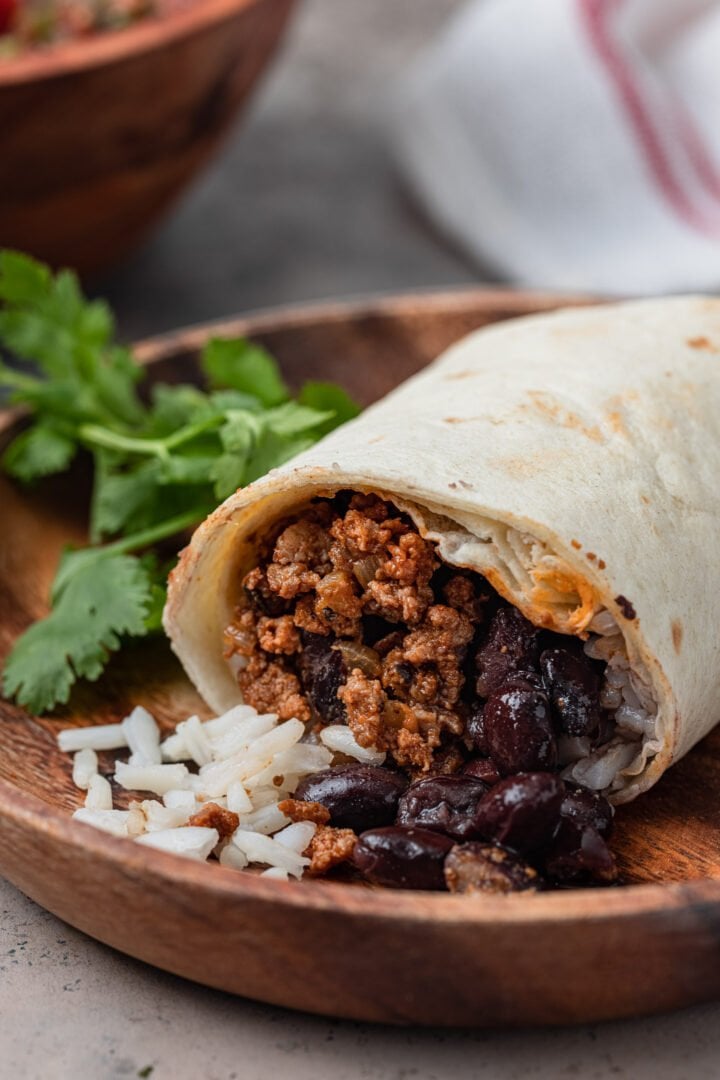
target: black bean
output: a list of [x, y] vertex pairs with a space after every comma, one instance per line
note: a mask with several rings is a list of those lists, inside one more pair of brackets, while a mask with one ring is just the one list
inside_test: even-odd
[[305, 778], [297, 786], [293, 797], [299, 800], [322, 803], [330, 813], [330, 824], [340, 828], [349, 828], [357, 832], [389, 824], [394, 821], [400, 797], [408, 785], [408, 779], [401, 774], [382, 767], [365, 764], [347, 764], [333, 767]]
[[477, 779], [466, 775], [430, 776], [411, 784], [400, 800], [398, 806], [397, 823], [403, 825], [413, 825], [440, 832], [459, 840], [470, 839], [477, 836], [474, 818], [478, 803], [488, 790], [488, 785]]
[[336, 724], [344, 722], [346, 714], [344, 704], [338, 697], [338, 691], [348, 677], [341, 651], [331, 648], [333, 638], [302, 632], [302, 651], [298, 658], [298, 669], [303, 688], [306, 692], [315, 717], [325, 724]]
[[479, 757], [468, 762], [463, 769], [463, 775], [473, 776], [481, 780], [491, 787], [501, 779], [500, 775], [491, 759]]
[[438, 833], [414, 827], [392, 826], [365, 832], [360, 836], [353, 853], [353, 861], [356, 868], [372, 883], [385, 886], [426, 890], [442, 890], [446, 888], [443, 870], [445, 857], [453, 844], [452, 840]]
[[466, 725], [466, 734], [470, 739], [475, 750], [482, 754], [487, 754], [487, 746], [485, 734], [484, 719], [484, 707], [482, 703], [475, 701], [471, 707], [469, 716]]
[[616, 862], [605, 841], [598, 831], [593, 826], [580, 824], [572, 819], [566, 817], [561, 819], [561, 823], [557, 833], [545, 856], [545, 868], [548, 875], [554, 882], [565, 883], [592, 881], [609, 883], [616, 880], [618, 875]]
[[498, 609], [491, 620], [487, 635], [477, 651], [475, 659], [476, 691], [480, 697], [486, 698], [492, 693], [512, 674], [520, 670], [534, 670], [537, 661], [539, 632], [515, 607], [507, 606]]
[[244, 587], [245, 594], [255, 608], [265, 616], [278, 617], [288, 612], [290, 608], [289, 603], [277, 594], [271, 591], [263, 574], [262, 579], [255, 588]]
[[541, 886], [541, 880], [536, 871], [525, 863], [513, 852], [495, 845], [472, 842], [454, 846], [445, 860], [444, 872], [447, 885], [451, 892], [505, 894], [521, 891], [537, 891]]
[[524, 675], [517, 675], [508, 680], [490, 696], [484, 707], [483, 722], [487, 752], [502, 775], [511, 775], [520, 772], [553, 769], [557, 761], [557, 747], [552, 725], [548, 698], [546, 694]]
[[558, 777], [549, 773], [527, 773], [503, 779], [483, 797], [478, 805], [475, 820], [478, 835], [524, 853], [530, 853], [540, 850], [551, 842], [560, 824], [560, 810], [564, 793], [564, 785]]
[[600, 720], [600, 707], [599, 702], [600, 680], [589, 659], [566, 648], [546, 649], [540, 656], [540, 667], [545, 685], [561, 729], [565, 733], [572, 736], [588, 735], [596, 729]]
[[608, 837], [612, 830], [614, 812], [612, 806], [604, 796], [597, 792], [579, 786], [576, 788], [567, 790], [562, 802], [561, 811], [562, 816], [571, 819], [581, 826], [588, 825], [593, 827], [604, 837]]

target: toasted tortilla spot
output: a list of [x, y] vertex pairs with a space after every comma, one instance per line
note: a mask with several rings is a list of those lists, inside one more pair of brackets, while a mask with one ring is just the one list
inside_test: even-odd
[[676, 653], [680, 654], [683, 636], [683, 627], [680, 619], [674, 619], [671, 624], [672, 638], [674, 648]]
[[694, 349], [703, 350], [716, 353], [720, 350], [705, 336], [697, 336], [686, 340], [687, 345]]
[[571, 542], [571, 546], [577, 550], [581, 550], [582, 546], [576, 539], [572, 539]]
[[532, 407], [549, 418], [558, 425], [567, 428], [578, 431], [590, 439], [597, 442], [603, 442], [603, 435], [597, 425], [589, 425], [583, 422], [582, 418], [563, 404], [555, 399], [547, 392], [529, 390], [526, 395], [531, 399]]
[[627, 619], [631, 621], [638, 618], [633, 605], [627, 598], [622, 595], [618, 595], [615, 599], [615, 602], [620, 609], [623, 616]]
[[595, 553], [593, 552], [586, 552], [586, 557], [589, 561], [593, 562], [595, 561], [597, 557]]
[[454, 381], [477, 376], [479, 372], [471, 370], [465, 370], [463, 371], [450, 373], [445, 377], [446, 381]]
[[606, 563], [603, 559], [599, 559], [598, 562], [598, 568], [602, 570], [606, 568]]
[[616, 434], [626, 438], [628, 437], [628, 431], [622, 414], [618, 411], [612, 411], [607, 413], [605, 419], [609, 428]]

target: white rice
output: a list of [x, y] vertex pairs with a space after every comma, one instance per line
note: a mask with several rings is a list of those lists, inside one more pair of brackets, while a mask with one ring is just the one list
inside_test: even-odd
[[80, 821], [116, 836], [126, 837], [128, 833], [128, 822], [129, 812], [115, 809], [103, 810], [80, 808], [73, 813], [74, 820]]
[[161, 795], [173, 789], [183, 788], [187, 786], [189, 775], [187, 767], [182, 764], [155, 764], [139, 765], [120, 762], [116, 762], [115, 780], [122, 787], [128, 790], [137, 790], [148, 791]]
[[89, 779], [85, 801], [85, 808], [93, 810], [111, 810], [113, 806], [112, 799], [112, 789], [108, 780], [98, 773], [94, 773]]
[[201, 861], [205, 861], [217, 845], [219, 840], [219, 835], [216, 829], [193, 826], [184, 826], [144, 834], [136, 838], [136, 842], [154, 848]]
[[122, 724], [113, 724], [91, 727], [64, 729], [58, 735], [58, 744], [61, 751], [69, 753], [87, 748], [97, 751], [119, 749], [127, 746], [126, 734]]
[[145, 765], [160, 764], [162, 760], [160, 748], [160, 730], [153, 717], [145, 708], [138, 706], [121, 723], [131, 752], [128, 764], [135, 765]]
[[181, 789], [172, 789], [164, 793], [163, 798], [163, 802], [166, 807], [182, 809], [187, 810], [188, 814], [194, 813], [198, 805], [194, 794], [191, 790]]
[[386, 754], [373, 748], [365, 748], [360, 746], [355, 739], [350, 728], [345, 725], [331, 725], [324, 728], [320, 734], [320, 739], [324, 746], [337, 753], [342, 753], [364, 763], [376, 765], [382, 765], [386, 758]]
[[98, 772], [98, 760], [96, 752], [92, 749], [87, 747], [76, 752], [73, 759], [73, 768], [72, 775], [73, 783], [78, 787], [87, 790], [90, 784], [91, 779]]
[[635, 774], [641, 770], [645, 760], [659, 749], [658, 722], [658, 710], [643, 671], [631, 669], [624, 640], [611, 613], [605, 609], [596, 614], [589, 626], [592, 633], [583, 649], [590, 658], [605, 661], [606, 667], [600, 693], [600, 705], [614, 714], [615, 730], [611, 739], [591, 753], [585, 753], [575, 760], [566, 755], [562, 760], [569, 763], [562, 776], [598, 791], [616, 791], [622, 784], [623, 774]]
[[[318, 826], [310, 822], [292, 823], [277, 805], [293, 791], [302, 777], [332, 765], [335, 745], [340, 753], [364, 760], [378, 760], [380, 756], [357, 746], [353, 739], [330, 737], [330, 745], [322, 745], [296, 718], [281, 723], [275, 714], [259, 714], [249, 706], [237, 706], [221, 716], [204, 722], [192, 715], [162, 742], [156, 720], [145, 709], [135, 708], [121, 724], [59, 733], [60, 746], [81, 746], [73, 763], [73, 774], [79, 785], [88, 787], [86, 806], [74, 813], [75, 819], [148, 846], [203, 861], [214, 853], [222, 866], [237, 870], [253, 865], [264, 868], [263, 875], [281, 880], [302, 875], [310, 860], [304, 854]], [[129, 746], [129, 761], [116, 761], [114, 780], [122, 789], [149, 793], [160, 798], [145, 798], [131, 803], [129, 810], [112, 810], [112, 790], [108, 781], [97, 773], [96, 749], [112, 749]], [[238, 814], [238, 830], [221, 842], [217, 830], [187, 824], [208, 801]]]
[[263, 864], [284, 869], [294, 876], [301, 877], [304, 869], [309, 863], [309, 859], [302, 856], [270, 837], [240, 828], [233, 835], [231, 843], [245, 853], [249, 862]]
[[306, 850], [316, 831], [317, 825], [312, 822], [303, 822], [302, 821], [292, 823], [273, 836], [275, 841], [282, 844], [301, 855]]
[[253, 808], [252, 802], [243, 784], [238, 781], [232, 783], [228, 786], [226, 798], [227, 809], [238, 814], [245, 814], [251, 812]]

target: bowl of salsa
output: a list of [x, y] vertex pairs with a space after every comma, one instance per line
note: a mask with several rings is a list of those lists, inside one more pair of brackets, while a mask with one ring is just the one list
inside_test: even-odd
[[55, 265], [70, 265], [91, 274], [123, 259], [144, 237], [216, 151], [245, 104], [281, 40], [294, 0], [0, 0], [0, 129], [4, 141], [0, 169], [0, 247], [17, 247]]

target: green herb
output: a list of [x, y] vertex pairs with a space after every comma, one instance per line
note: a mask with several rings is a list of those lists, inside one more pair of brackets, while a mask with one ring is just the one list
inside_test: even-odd
[[77, 678], [98, 679], [109, 658], [128, 639], [159, 631], [168, 564], [161, 566], [152, 551], [201, 521], [220, 500], [315, 443], [323, 435], [359, 412], [342, 389], [328, 383], [309, 382], [293, 400], [273, 358], [262, 348], [244, 340], [210, 340], [199, 360], [209, 387], [155, 384], [145, 401], [136, 392], [145, 372], [128, 350], [115, 344], [113, 316], [104, 302], [86, 300], [69, 270], [53, 275], [46, 267], [19, 253], [0, 251], [0, 347], [34, 366], [31, 372], [0, 363], [0, 387], [10, 391], [10, 402], [27, 407], [30, 425], [11, 442], [1, 458], [5, 471], [26, 485], [67, 469], [79, 451], [90, 452], [94, 463], [90, 516], [91, 547], [63, 555], [52, 590], [50, 615], [31, 626], [14, 646], [4, 669], [4, 692], [37, 713], [67, 701]]

